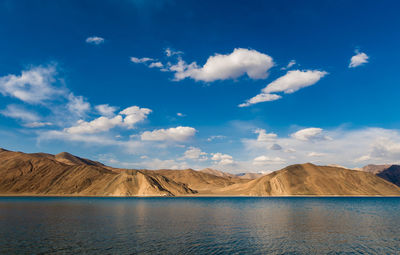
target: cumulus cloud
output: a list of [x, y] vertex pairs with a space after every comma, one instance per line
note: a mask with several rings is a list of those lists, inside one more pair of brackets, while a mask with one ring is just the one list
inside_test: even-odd
[[56, 82], [56, 78], [57, 72], [55, 66], [51, 65], [46, 67], [38, 66], [40, 67], [33, 67], [28, 70], [22, 71], [21, 75], [10, 74], [6, 76], [0, 77], [0, 93], [4, 96], [8, 96], [16, 98], [24, 102], [31, 104], [38, 104], [42, 103], [47, 100], [50, 100], [58, 96], [63, 95], [67, 92], [63, 89], [52, 85]]
[[332, 139], [328, 136], [325, 136], [323, 133], [323, 129], [319, 128], [304, 128], [306, 129], [302, 129], [290, 135], [297, 140], [306, 141], [325, 140], [330, 140]]
[[113, 106], [109, 106], [108, 104], [103, 104], [95, 106], [95, 108], [99, 114], [103, 116], [110, 117], [114, 116], [115, 112], [118, 108]]
[[202, 151], [200, 148], [193, 147], [189, 147], [184, 153], [183, 158], [182, 156], [181, 160], [188, 159], [193, 160], [204, 161], [208, 160], [207, 153]]
[[304, 70], [306, 71], [298, 70], [292, 70], [294, 71], [289, 71], [283, 76], [275, 80], [266, 86], [261, 92], [261, 93], [252, 98], [248, 100], [244, 103], [239, 105], [239, 107], [244, 107], [261, 102], [272, 101], [280, 99], [281, 95], [271, 94], [274, 93], [282, 92], [286, 94], [290, 94], [295, 92], [302, 88], [314, 85], [316, 83], [323, 77], [329, 73], [324, 71], [312, 70]]
[[135, 127], [134, 125], [146, 119], [147, 115], [151, 113], [151, 110], [147, 108], [141, 108], [137, 106], [133, 106], [125, 109], [119, 113], [119, 114], [112, 118], [102, 116], [93, 120], [89, 122], [83, 120], [79, 120], [76, 126], [63, 129], [68, 133], [74, 134], [89, 133], [93, 133], [104, 132], [109, 130], [117, 126], [125, 127], [130, 129]]
[[[188, 78], [198, 81], [211, 82], [219, 80], [235, 79], [245, 75], [252, 79], [265, 79], [268, 75], [269, 69], [275, 65], [273, 61], [272, 57], [254, 50], [242, 48], [236, 48], [231, 54], [216, 54], [209, 57], [203, 66], [197, 64], [197, 62], [193, 62], [189, 64], [183, 60], [179, 55], [178, 60], [175, 64], [168, 63], [164, 64], [151, 58], [140, 58], [132, 57], [131, 61], [135, 63], [140, 63], [153, 62], [147, 67], [156, 67], [161, 68], [161, 71], [167, 71], [175, 73], [174, 76], [174, 80], [179, 81]], [[172, 50], [168, 48], [165, 52], [168, 58], [169, 57], [182, 54], [182, 52]]]
[[0, 111], [1, 114], [7, 117], [18, 119], [26, 123], [30, 122], [34, 122], [39, 120], [40, 119], [38, 115], [35, 113], [27, 110], [21, 106], [12, 104], [7, 106], [6, 109]]
[[200, 66], [195, 62], [188, 64], [181, 59], [177, 64], [170, 67], [170, 71], [175, 72], [175, 80], [181, 80], [187, 78], [191, 78], [197, 81], [201, 81], [210, 82], [218, 80], [235, 79], [246, 74], [249, 77], [253, 79], [265, 79], [268, 75], [268, 70], [275, 65], [274, 64], [272, 57], [254, 50], [252, 50], [241, 48], [236, 48], [231, 54], [215, 54], [214, 56], [210, 56], [204, 65]]
[[78, 121], [77, 125], [69, 128], [66, 128], [65, 131], [72, 134], [89, 133], [95, 133], [107, 131], [114, 127], [118, 125], [121, 125], [123, 120], [121, 116], [119, 115], [118, 115], [113, 118], [108, 118], [103, 116], [96, 119], [92, 121], [88, 122], [81, 120]]
[[211, 160], [216, 161], [218, 165], [231, 165], [235, 163], [232, 156], [227, 154], [219, 153], [220, 152], [216, 153], [212, 153], [211, 156], [212, 154]]
[[149, 65], [149, 68], [155, 68], [153, 67], [159, 68], [163, 68], [164, 67], [162, 63], [158, 61], [159, 62], [154, 62]]
[[179, 126], [177, 127], [165, 129], [159, 129], [152, 131], [146, 131], [141, 134], [141, 139], [145, 141], [174, 141], [181, 142], [185, 141], [194, 136], [197, 131], [195, 128], [189, 127]]
[[269, 142], [273, 141], [277, 138], [277, 134], [273, 133], [266, 133], [266, 130], [264, 129], [258, 129], [253, 132], [257, 134], [258, 134], [257, 141], [260, 142]]
[[105, 39], [101, 37], [97, 36], [90, 36], [92, 37], [88, 37], [86, 40], [86, 43], [98, 45], [104, 43]]
[[366, 63], [368, 63], [369, 56], [366, 54], [365, 53], [356, 51], [356, 55], [352, 56], [351, 60], [350, 61], [349, 68], [354, 68], [358, 66], [362, 65]]

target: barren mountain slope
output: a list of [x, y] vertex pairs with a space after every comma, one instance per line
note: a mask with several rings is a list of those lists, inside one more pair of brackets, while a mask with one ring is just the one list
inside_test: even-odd
[[96, 166], [84, 164], [72, 165], [61, 162], [47, 154], [38, 153], [30, 154], [0, 150], [0, 194], [9, 194], [15, 195], [19, 194], [32, 195], [84, 195], [107, 196], [130, 196], [134, 195], [145, 196], [153, 195], [157, 196], [162, 195], [182, 195], [196, 193], [183, 184], [177, 183], [163, 176], [155, 174], [143, 173], [139, 171], [135, 170], [126, 171], [122, 173], [117, 173], [101, 166]]
[[309, 163], [289, 166], [283, 169], [251, 181], [245, 184], [236, 184], [219, 190], [215, 192], [221, 194], [242, 195], [268, 196], [307, 195], [396, 195], [400, 195], [400, 188], [393, 184], [385, 180], [370, 173], [345, 169], [336, 167], [318, 166]]
[[183, 183], [187, 184], [189, 188], [197, 191], [201, 194], [214, 194], [216, 189], [225, 187], [233, 184], [240, 183], [245, 183], [249, 181], [245, 180], [242, 180], [238, 178], [231, 178], [216, 176], [215, 175], [193, 170], [191, 169], [187, 169], [185, 170], [160, 170], [154, 171], [157, 173], [167, 177], [175, 181], [176, 182]]

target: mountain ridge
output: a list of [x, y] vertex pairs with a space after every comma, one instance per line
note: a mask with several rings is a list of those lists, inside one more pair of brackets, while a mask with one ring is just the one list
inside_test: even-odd
[[349, 170], [341, 167], [327, 166], [318, 166], [310, 163], [291, 165], [280, 170], [251, 179], [244, 179], [235, 175], [212, 169], [196, 171], [192, 169], [178, 170], [163, 169], [157, 170], [144, 170], [113, 168], [92, 160], [81, 158], [65, 152], [54, 155], [45, 153], [30, 153], [16, 152], [0, 149], [0, 195], [29, 195], [74, 196], [370, 196], [400, 196], [400, 187], [393, 184], [399, 177], [400, 166], [387, 172], [382, 171], [377, 175], [364, 171]]

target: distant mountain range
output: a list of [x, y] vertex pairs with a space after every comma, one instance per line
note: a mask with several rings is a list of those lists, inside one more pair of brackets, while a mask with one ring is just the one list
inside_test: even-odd
[[249, 173], [236, 175], [208, 168], [198, 171], [192, 169], [180, 170], [142, 170], [113, 168], [92, 160], [81, 158], [65, 152], [55, 155], [43, 153], [26, 153], [9, 151], [4, 149], [0, 149], [0, 195], [59, 196], [309, 196], [400, 196], [400, 166], [395, 165], [375, 166], [367, 166], [360, 171], [346, 169], [341, 167], [329, 166], [318, 166], [310, 163], [293, 165], [269, 174]]

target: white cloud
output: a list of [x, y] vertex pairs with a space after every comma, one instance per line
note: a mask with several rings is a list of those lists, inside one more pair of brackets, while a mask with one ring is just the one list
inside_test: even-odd
[[258, 134], [257, 141], [260, 142], [269, 142], [274, 141], [277, 137], [278, 136], [274, 133], [266, 133], [266, 130], [264, 129], [256, 129], [254, 133]]
[[202, 149], [194, 147], [190, 147], [184, 152], [184, 156], [180, 159], [182, 160], [187, 159], [193, 160], [204, 161], [208, 160], [207, 153], [200, 150]]
[[185, 117], [186, 115], [182, 113], [177, 112], [179, 113], [175, 114], [180, 117]]
[[227, 154], [219, 153], [220, 152], [216, 153], [212, 153], [211, 156], [212, 154], [211, 160], [216, 161], [218, 165], [230, 165], [235, 164], [233, 157]]
[[350, 61], [349, 68], [353, 68], [364, 64], [367, 63], [368, 63], [369, 56], [366, 54], [365, 53], [356, 51], [356, 55], [352, 56], [351, 60]]
[[307, 154], [307, 156], [312, 157], [321, 157], [327, 155], [325, 153], [311, 152]]
[[273, 101], [281, 98], [281, 96], [272, 93], [282, 92], [286, 94], [294, 93], [300, 89], [306, 87], [313, 85], [319, 81], [323, 77], [329, 73], [324, 71], [312, 70], [307, 70], [303, 71], [299, 70], [292, 70], [294, 71], [289, 71], [283, 76], [275, 80], [266, 86], [261, 92], [261, 93], [252, 98], [248, 100], [244, 103], [239, 105], [239, 107], [243, 107], [262, 102], [269, 101]]
[[286, 70], [290, 68], [296, 64], [296, 61], [295, 60], [291, 60], [291, 62], [290, 60], [286, 67], [282, 67], [281, 70]]
[[88, 122], [82, 120], [78, 121], [77, 125], [69, 128], [66, 128], [65, 131], [72, 134], [91, 133], [95, 133], [107, 131], [116, 126], [122, 124], [122, 118], [119, 114], [113, 118], [108, 118], [103, 116], [96, 119], [92, 121]]
[[210, 142], [217, 139], [222, 139], [226, 138], [226, 136], [220, 135], [214, 135], [216, 136], [211, 136], [208, 138], [207, 139], [208, 142]]
[[296, 132], [291, 135], [294, 138], [298, 140], [305, 141], [325, 140], [330, 140], [332, 139], [328, 136], [323, 135], [323, 129], [319, 128], [306, 128]]
[[250, 106], [250, 105], [259, 103], [263, 102], [274, 101], [279, 99], [282, 98], [280, 95], [274, 94], [269, 94], [261, 93], [252, 98], [248, 100], [244, 103], [237, 105], [240, 107], [245, 107]]
[[54, 124], [50, 122], [30, 122], [32, 123], [28, 123], [24, 124], [25, 127], [34, 128], [36, 128], [48, 126], [52, 126]]
[[279, 157], [270, 157], [266, 156], [262, 155], [264, 156], [259, 156], [253, 159], [253, 165], [263, 165], [280, 164], [284, 164], [285, 162], [285, 160]]
[[76, 96], [72, 94], [74, 93], [70, 93], [68, 97], [69, 103], [68, 101], [67, 107], [70, 112], [77, 115], [78, 116], [82, 117], [83, 116], [90, 110], [90, 103], [89, 103], [81, 96]]
[[232, 53], [223, 55], [224, 54], [215, 54], [214, 56], [210, 56], [206, 62], [202, 67], [198, 66], [196, 62], [189, 64], [180, 59], [178, 63], [170, 67], [170, 71], [175, 72], [175, 79], [179, 81], [186, 78], [191, 78], [197, 81], [201, 81], [210, 82], [218, 80], [235, 79], [246, 74], [253, 79], [265, 79], [268, 75], [268, 70], [274, 66], [273, 59], [269, 56], [258, 51], [241, 48], [236, 48]]
[[150, 68], [155, 68], [153, 67], [159, 68], [163, 68], [164, 67], [162, 63], [160, 62], [154, 62], [150, 64], [149, 67]]
[[169, 57], [176, 55], [179, 55], [184, 53], [181, 51], [176, 51], [169, 48], [168, 47], [165, 51], [166, 56]]
[[95, 36], [91, 36], [93, 37], [89, 37], [86, 39], [86, 43], [98, 45], [104, 43], [105, 39], [101, 37]]
[[110, 117], [114, 116], [115, 112], [118, 108], [113, 106], [109, 106], [108, 104], [103, 104], [95, 106], [95, 108], [98, 112], [99, 113], [103, 116]]
[[[125, 109], [119, 113], [120, 114], [112, 118], [107, 117], [103, 116], [89, 122], [83, 120], [79, 120], [76, 126], [63, 129], [68, 133], [74, 134], [89, 133], [93, 133], [104, 132], [109, 130], [117, 126], [125, 127], [130, 129], [135, 127], [134, 125], [146, 119], [148, 114], [151, 113], [151, 110], [146, 108], [141, 108], [136, 106], [132, 106]], [[123, 114], [126, 117], [122, 117]]]
[[194, 136], [197, 131], [197, 130], [191, 127], [178, 126], [178, 127], [166, 129], [160, 129], [152, 131], [146, 131], [141, 134], [141, 139], [145, 141], [176, 141], [180, 142], [185, 141]]
[[17, 105], [8, 105], [6, 108], [6, 109], [0, 111], [1, 114], [7, 117], [18, 119], [26, 123], [29, 122], [34, 122], [39, 120], [39, 116], [36, 113], [29, 111], [22, 107]]
[[151, 61], [155, 60], [154, 59], [146, 57], [142, 58], [132, 57], [130, 58], [131, 62], [136, 63], [145, 63]]
[[137, 123], [141, 122], [147, 118], [147, 115], [151, 113], [152, 111], [151, 109], [145, 108], [141, 108], [137, 106], [131, 106], [133, 107], [129, 107], [120, 112], [119, 114], [125, 115], [125, 117], [123, 121], [129, 128], [134, 128], [134, 125]]
[[0, 93], [4, 96], [10, 96], [18, 99], [27, 103], [34, 104], [38, 104], [42, 103], [47, 100], [51, 100], [60, 95], [65, 95], [66, 91], [64, 89], [55, 87], [52, 84], [56, 82], [56, 76], [57, 74], [55, 66], [50, 65], [46, 67], [34, 67], [28, 70], [22, 71], [21, 75], [17, 76], [17, 75], [10, 74], [6, 76], [0, 77]]

